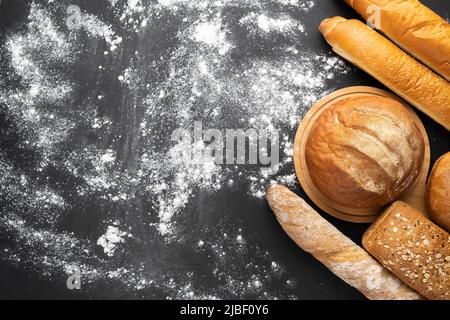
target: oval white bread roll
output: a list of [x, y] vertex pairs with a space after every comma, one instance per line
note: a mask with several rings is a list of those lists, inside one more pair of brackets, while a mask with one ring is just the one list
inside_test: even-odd
[[379, 30], [404, 50], [428, 66], [447, 80], [450, 81], [450, 25], [441, 17], [417, 0], [343, 0], [347, 3], [359, 13], [365, 20], [369, 20], [374, 27]]
[[280, 185], [272, 185], [267, 192], [267, 200], [283, 229], [297, 245], [315, 257], [336, 275], [370, 299], [379, 300], [414, 300], [423, 298], [385, 269], [364, 250], [339, 231], [322, 217], [302, 199], [285, 187]]
[[350, 20], [340, 17], [325, 19], [320, 25], [320, 31], [335, 52], [371, 75], [377, 79], [397, 94], [442, 125], [450, 131], [450, 83], [407, 54], [390, 41], [365, 24], [358, 20]]

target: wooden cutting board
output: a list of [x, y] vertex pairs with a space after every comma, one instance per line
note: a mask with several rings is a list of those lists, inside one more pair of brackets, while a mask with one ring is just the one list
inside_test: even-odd
[[378, 216], [388, 205], [376, 208], [360, 208], [356, 209], [343, 206], [333, 201], [324, 195], [316, 188], [309, 175], [305, 157], [305, 148], [307, 139], [313, 124], [322, 112], [326, 110], [340, 100], [351, 97], [358, 96], [379, 96], [393, 98], [404, 104], [406, 108], [410, 111], [422, 134], [425, 142], [425, 155], [421, 173], [414, 186], [409, 193], [400, 199], [421, 212], [426, 216], [425, 192], [426, 194], [426, 181], [430, 166], [430, 146], [427, 133], [421, 121], [412, 108], [401, 99], [393, 94], [377, 88], [364, 86], [354, 86], [335, 91], [319, 101], [309, 110], [302, 120], [296, 134], [294, 145], [294, 162], [296, 174], [301, 185], [305, 192], [317, 206], [329, 214], [340, 219], [347, 221], [361, 223], [369, 223], [374, 221]]

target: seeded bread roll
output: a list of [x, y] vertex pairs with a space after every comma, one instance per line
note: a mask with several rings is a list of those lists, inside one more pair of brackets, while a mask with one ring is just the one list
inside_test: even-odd
[[325, 19], [320, 25], [320, 31], [335, 52], [371, 75], [377, 79], [401, 97], [445, 127], [450, 131], [450, 83], [407, 54], [390, 41], [365, 24], [358, 20], [350, 20], [340, 17]]
[[399, 198], [412, 188], [420, 174], [424, 157], [424, 141], [419, 129], [413, 119], [409, 110], [396, 100], [383, 97], [351, 97], [337, 102], [321, 114], [316, 120], [307, 139], [305, 150], [306, 162], [310, 176], [314, 184], [325, 196], [339, 204], [352, 208], [378, 208]]
[[450, 300], [450, 238], [449, 234], [426, 218], [420, 213], [403, 202], [398, 201], [391, 205], [366, 232], [363, 237], [363, 246], [370, 253], [383, 265], [400, 279], [426, 298], [431, 299]]
[[282, 185], [272, 185], [267, 192], [267, 200], [283, 229], [296, 244], [304, 250], [311, 254], [345, 282], [358, 290], [368, 298], [375, 300], [417, 300], [424, 299], [384, 268], [364, 250], [343, 234], [321, 216], [302, 199]]
[[369, 20], [374, 27], [382, 32], [395, 43], [411, 55], [419, 60], [450, 81], [450, 26], [444, 19], [428, 8], [416, 0], [344, 0], [348, 4], [358, 12], [365, 20]]
[[435, 222], [448, 231], [450, 231], [450, 151], [437, 160], [429, 177], [427, 188], [427, 202], [428, 212]]

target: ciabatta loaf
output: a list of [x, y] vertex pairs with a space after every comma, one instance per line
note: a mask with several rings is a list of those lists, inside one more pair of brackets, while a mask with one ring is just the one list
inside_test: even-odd
[[322, 217], [302, 199], [281, 185], [272, 185], [267, 192], [267, 200], [283, 229], [297, 245], [315, 257], [345, 282], [357, 289], [368, 298], [380, 300], [389, 299], [411, 300], [422, 299], [419, 295], [384, 268], [365, 251], [344, 235]]
[[402, 202], [398, 201], [391, 205], [365, 233], [363, 239], [363, 247], [388, 269], [404, 282], [428, 299], [450, 300], [450, 239], [449, 234], [429, 220], [416, 210]]
[[335, 52], [370, 74], [400, 96], [449, 130], [450, 130], [450, 83], [407, 54], [390, 41], [358, 20], [350, 20], [340, 17], [334, 17], [321, 22], [320, 31]]
[[447, 80], [450, 81], [450, 25], [441, 17], [427, 7], [416, 0], [344, 0], [353, 8], [366, 20], [370, 22], [372, 26], [379, 30], [404, 50], [428, 66]]

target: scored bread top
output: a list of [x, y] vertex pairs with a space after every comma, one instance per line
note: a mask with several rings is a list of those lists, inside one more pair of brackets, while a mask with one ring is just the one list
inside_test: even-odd
[[373, 208], [382, 206], [399, 198], [413, 186], [420, 173], [424, 157], [424, 141], [420, 131], [410, 113], [401, 103], [391, 98], [379, 97], [367, 97], [362, 96], [343, 99], [337, 102], [318, 117], [312, 128], [306, 143], [305, 153], [308, 170], [314, 185], [328, 198], [342, 205], [353, 208]]

